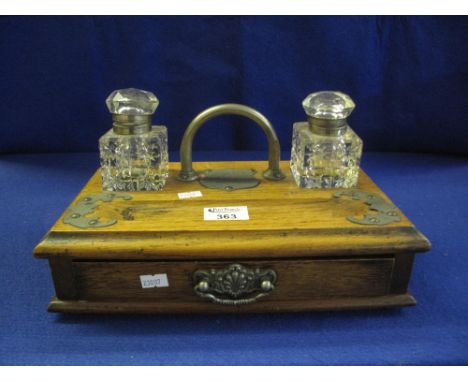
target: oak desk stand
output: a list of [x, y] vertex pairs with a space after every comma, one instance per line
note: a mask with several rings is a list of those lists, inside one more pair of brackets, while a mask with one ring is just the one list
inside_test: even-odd
[[[287, 161], [282, 161], [280, 166], [286, 177], [283, 181], [268, 181], [257, 175], [260, 184], [255, 188], [230, 191], [204, 188], [198, 182], [184, 183], [176, 180], [179, 163], [170, 163], [170, 176], [165, 189], [156, 192], [108, 193], [102, 192], [98, 170], [35, 249], [35, 257], [49, 260], [56, 294], [48, 306], [49, 311], [73, 313], [223, 313], [283, 311], [330, 310], [415, 306], [415, 300], [407, 289], [415, 253], [430, 250], [430, 243], [390, 201], [362, 170], [357, 189], [300, 189], [293, 183]], [[204, 221], [204, 207], [244, 206], [248, 208], [249, 220]], [[200, 162], [193, 165], [198, 170], [231, 168], [254, 169], [258, 175], [266, 166], [266, 162]], [[202, 197], [179, 199], [178, 192], [202, 191]], [[144, 286], [144, 275], [155, 283]]]

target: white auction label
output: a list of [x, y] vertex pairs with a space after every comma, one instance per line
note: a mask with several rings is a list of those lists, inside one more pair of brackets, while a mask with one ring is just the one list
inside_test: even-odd
[[157, 274], [153, 275], [140, 275], [140, 280], [142, 288], [152, 288], [169, 287], [168, 279], [167, 274]]
[[247, 206], [234, 206], [232, 207], [210, 207], [204, 208], [204, 220], [207, 221], [238, 220], [249, 220], [248, 210]]
[[202, 197], [202, 195], [201, 191], [193, 191], [189, 192], [185, 192], [179, 193], [178, 194], [179, 199], [187, 199], [191, 198]]

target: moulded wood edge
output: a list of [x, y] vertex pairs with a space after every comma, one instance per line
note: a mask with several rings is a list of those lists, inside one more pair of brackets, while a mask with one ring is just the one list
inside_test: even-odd
[[47, 307], [49, 312], [75, 313], [80, 314], [84, 313], [121, 314], [150, 314], [181, 313], [200, 314], [223, 313], [256, 313], [279, 312], [322, 311], [359, 310], [382, 308], [394, 308], [407, 307], [416, 305], [416, 299], [409, 292], [404, 294], [389, 295], [374, 297], [343, 298], [316, 299], [301, 301], [277, 301], [273, 302], [263, 301], [254, 305], [228, 306], [212, 304], [208, 302], [192, 303], [167, 301], [151, 303], [145, 302], [95, 302], [79, 300], [65, 301], [53, 298]]
[[[415, 253], [425, 252], [431, 250], [431, 244], [427, 238], [414, 227], [407, 227], [405, 235], [400, 235], [394, 240], [388, 241], [388, 233], [375, 236], [371, 242], [363, 237], [360, 241], [350, 242], [342, 237], [339, 233], [327, 235], [328, 241], [334, 243], [335, 247], [323, 246], [324, 240], [318, 238], [312, 231], [309, 238], [299, 246], [282, 246], [270, 240], [265, 240], [265, 245], [261, 247], [254, 247], [249, 245], [249, 240], [253, 242], [257, 239], [251, 231], [243, 234], [245, 247], [248, 251], [226, 242], [222, 244], [218, 243], [209, 243], [209, 237], [203, 246], [190, 244], [190, 239], [183, 248], [172, 246], [160, 246], [159, 240], [149, 235], [138, 237], [137, 241], [134, 234], [127, 236], [124, 232], [117, 235], [111, 235], [113, 244], [102, 243], [103, 248], [99, 249], [100, 239], [94, 235], [82, 235], [79, 240], [57, 233], [51, 233], [37, 245], [34, 251], [34, 257], [38, 258], [67, 257], [80, 259], [91, 258], [96, 259], [161, 260], [222, 259], [226, 260], [230, 257], [245, 258], [282, 258], [307, 257], [338, 256], [373, 255], [404, 253], [410, 252]], [[296, 232], [291, 231], [289, 239], [293, 242]], [[215, 237], [219, 239], [222, 232]], [[305, 238], [298, 237], [299, 241]]]

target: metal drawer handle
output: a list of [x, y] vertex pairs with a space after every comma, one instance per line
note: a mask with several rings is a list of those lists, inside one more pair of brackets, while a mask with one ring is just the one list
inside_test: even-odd
[[194, 292], [200, 297], [209, 299], [214, 303], [226, 305], [240, 305], [252, 303], [269, 294], [274, 290], [277, 277], [276, 272], [271, 269], [251, 269], [238, 264], [233, 264], [223, 269], [198, 270], [193, 274]]

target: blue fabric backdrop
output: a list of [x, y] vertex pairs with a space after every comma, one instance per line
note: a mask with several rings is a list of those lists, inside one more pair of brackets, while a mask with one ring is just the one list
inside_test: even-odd
[[[468, 18], [456, 17], [0, 17], [0, 338], [0, 364], [320, 364], [468, 364], [468, 263], [467, 250], [468, 224], [468, 157], [459, 154], [468, 154], [468, 48]], [[103, 101], [112, 90], [132, 86], [154, 91], [162, 102], [153, 121], [169, 125], [171, 161], [178, 161], [177, 150], [185, 127], [196, 114], [208, 106], [225, 102], [241, 102], [257, 108], [273, 122], [281, 141], [284, 159], [288, 159], [292, 122], [305, 119], [300, 102], [310, 92], [325, 89], [340, 89], [354, 97], [358, 107], [349, 121], [365, 143], [362, 167], [432, 242], [433, 251], [417, 256], [410, 287], [418, 302], [415, 308], [356, 312], [245, 315], [95, 316], [46, 314], [46, 305], [54, 291], [47, 263], [31, 258], [32, 250], [98, 166], [97, 140], [112, 124]], [[200, 160], [253, 160], [266, 158], [266, 143], [260, 129], [234, 116], [210, 121], [195, 140], [194, 157]], [[414, 153], [377, 153], [369, 151], [410, 151]]]
[[[168, 125], [171, 150], [177, 150], [184, 130], [192, 118], [206, 107], [225, 102], [245, 103], [263, 112], [275, 126], [284, 150], [290, 148], [292, 123], [305, 119], [300, 103], [306, 95], [316, 90], [337, 89], [349, 93], [358, 105], [349, 121], [364, 141], [366, 150], [453, 153], [468, 154], [468, 58], [466, 42], [468, 27], [468, 17], [5, 17], [0, 19], [0, 81], [2, 127], [0, 131], [0, 152], [50, 152], [95, 151], [97, 139], [111, 126], [111, 120], [103, 101], [114, 88], [136, 87], [153, 91], [162, 101], [153, 121]], [[240, 118], [226, 117], [209, 122], [195, 141], [195, 150], [234, 149], [264, 150], [266, 146], [262, 131]]]

